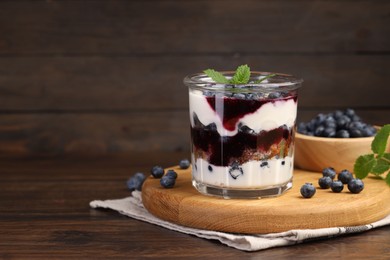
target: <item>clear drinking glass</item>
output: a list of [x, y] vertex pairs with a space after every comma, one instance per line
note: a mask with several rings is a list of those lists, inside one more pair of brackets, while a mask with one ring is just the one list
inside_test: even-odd
[[[276, 73], [278, 74], [258, 84], [246, 84], [240, 85], [215, 83], [206, 74], [196, 74], [185, 77], [184, 82], [189, 89], [189, 102], [191, 133], [192, 185], [201, 193], [226, 198], [255, 198], [277, 196], [292, 187], [295, 125], [297, 110], [297, 90], [301, 85], [303, 81], [290, 75]], [[270, 74], [265, 72], [251, 72], [251, 78], [249, 82], [258, 80]], [[233, 76], [235, 72], [222, 72], [228, 79]]]

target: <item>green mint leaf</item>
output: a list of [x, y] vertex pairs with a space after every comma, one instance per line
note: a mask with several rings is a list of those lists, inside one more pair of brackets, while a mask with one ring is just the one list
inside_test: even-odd
[[390, 124], [386, 124], [388, 125], [383, 126], [377, 133], [371, 145], [371, 147], [372, 151], [380, 156], [382, 156], [384, 153], [387, 145], [387, 141], [390, 134]]
[[354, 172], [357, 178], [364, 179], [370, 173], [376, 162], [376, 157], [375, 159], [374, 154], [366, 154], [368, 155], [363, 155], [358, 157], [354, 165]]
[[217, 83], [221, 83], [225, 84], [229, 83], [229, 81], [224, 75], [219, 72], [216, 71], [212, 69], [208, 69], [203, 72], [208, 76], [214, 81]]
[[270, 74], [260, 79], [253, 82], [253, 84], [258, 84], [267, 79], [273, 77], [277, 75], [275, 74]]
[[372, 168], [372, 173], [374, 173], [376, 175], [382, 174], [387, 171], [390, 170], [390, 153], [385, 153], [382, 157], [378, 158], [377, 159], [376, 165]]
[[389, 185], [390, 187], [390, 173], [389, 171], [385, 179], [385, 180], [388, 186]]
[[250, 70], [249, 66], [245, 64], [246, 65], [242, 65], [237, 68], [235, 73], [232, 79], [231, 79], [229, 83], [234, 84], [247, 84], [250, 78]]

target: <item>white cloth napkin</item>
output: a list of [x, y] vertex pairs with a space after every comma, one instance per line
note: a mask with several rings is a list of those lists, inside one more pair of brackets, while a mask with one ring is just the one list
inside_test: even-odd
[[378, 227], [390, 224], [390, 215], [381, 220], [367, 225], [348, 227], [339, 227], [316, 229], [294, 230], [279, 233], [261, 234], [255, 235], [237, 234], [213, 231], [191, 228], [182, 226], [162, 220], [152, 215], [144, 208], [141, 197], [141, 192], [137, 191], [132, 193], [132, 197], [127, 197], [122, 199], [110, 200], [95, 200], [89, 203], [92, 208], [106, 208], [114, 210], [124, 215], [180, 232], [203, 238], [217, 240], [226, 245], [240, 250], [249, 251], [257, 251], [269, 248], [295, 244], [322, 238], [328, 238], [350, 233], [354, 233], [366, 231]]

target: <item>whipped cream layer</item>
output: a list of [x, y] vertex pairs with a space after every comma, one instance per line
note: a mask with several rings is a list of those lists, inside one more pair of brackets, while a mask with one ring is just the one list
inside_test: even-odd
[[215, 166], [203, 159], [199, 158], [198, 159], [192, 158], [193, 160], [192, 176], [195, 181], [215, 187], [226, 188], [248, 189], [253, 188], [265, 188], [288, 183], [292, 179], [293, 173], [293, 157], [289, 156], [282, 158], [273, 158], [266, 161], [249, 161], [236, 167]]
[[215, 124], [217, 130], [220, 136], [232, 136], [236, 135], [238, 130], [237, 127], [240, 123], [249, 127], [256, 133], [263, 131], [268, 131], [284, 125], [290, 128], [294, 126], [297, 113], [297, 103], [296, 99], [292, 98], [269, 100], [261, 104], [261, 106], [255, 111], [246, 114], [239, 118], [235, 123], [234, 129], [228, 129], [224, 126], [223, 117], [224, 110], [226, 105], [224, 99], [227, 97], [216, 97], [215, 99], [214, 110], [211, 106], [209, 102], [202, 92], [197, 90], [195, 91], [190, 91], [189, 96], [189, 105], [191, 125], [193, 128], [195, 124], [194, 114], [196, 114], [200, 122], [204, 125]]

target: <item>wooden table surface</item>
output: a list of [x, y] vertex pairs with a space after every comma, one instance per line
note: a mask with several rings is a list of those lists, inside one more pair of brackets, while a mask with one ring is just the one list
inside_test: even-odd
[[217, 242], [199, 238], [169, 230], [123, 216], [113, 211], [90, 209], [89, 204], [90, 200], [120, 198], [131, 195], [125, 186], [126, 179], [137, 171], [148, 172], [153, 165], [158, 164], [165, 166], [174, 165], [187, 154], [175, 152], [176, 153], [145, 153], [96, 158], [45, 158], [23, 159], [1, 159], [0, 166], [1, 171], [0, 192], [0, 259], [88, 258], [145, 258], [154, 257], [169, 258], [173, 257], [184, 258], [197, 258], [212, 257], [216, 259], [227, 258], [251, 258], [294, 259], [301, 258], [331, 259], [340, 257], [358, 259], [390, 259], [390, 226], [380, 228], [363, 233], [348, 235], [341, 237], [310, 242], [302, 244], [249, 253], [230, 248]]

